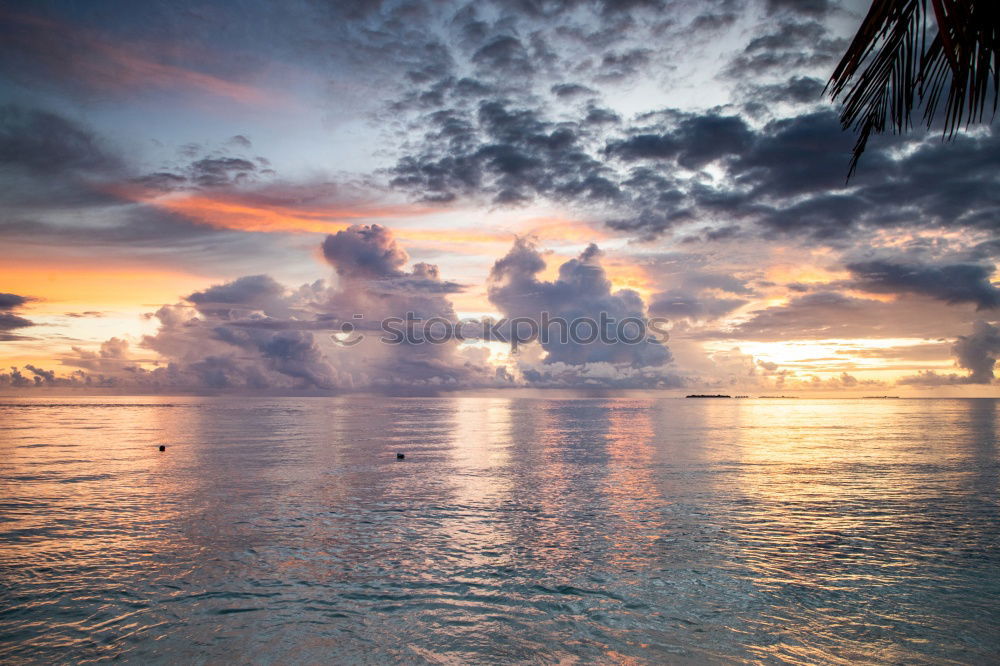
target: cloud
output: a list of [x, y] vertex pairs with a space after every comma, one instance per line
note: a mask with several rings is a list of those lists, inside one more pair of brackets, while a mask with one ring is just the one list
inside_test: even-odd
[[0, 169], [7, 185], [0, 195], [0, 200], [8, 208], [8, 212], [41, 208], [49, 210], [67, 207], [110, 205], [115, 203], [115, 198], [99, 188], [100, 183], [124, 174], [123, 161], [111, 151], [103, 140], [81, 124], [60, 115], [43, 110], [15, 105], [0, 106]]
[[847, 263], [847, 267], [854, 277], [854, 287], [874, 293], [911, 293], [929, 296], [951, 304], [974, 303], [978, 310], [1000, 307], [1000, 290], [991, 283], [990, 278], [994, 271], [993, 267], [974, 264], [957, 264], [933, 266], [909, 264], [890, 260], [875, 260], [862, 262]]
[[11, 293], [0, 293], [0, 341], [11, 341], [27, 339], [23, 336], [10, 332], [15, 330], [35, 326], [34, 322], [12, 312], [35, 299]]
[[408, 256], [396, 243], [388, 229], [377, 224], [353, 226], [349, 229], [327, 236], [323, 244], [323, 254], [340, 275], [350, 278], [374, 279], [390, 277], [398, 277], [402, 275], [401, 267], [408, 261]]
[[121, 161], [107, 149], [95, 135], [72, 121], [50, 112], [11, 105], [0, 107], [0, 163], [6, 168], [18, 169], [46, 177], [74, 172], [115, 173], [122, 167]]
[[[96, 351], [80, 347], [60, 359], [64, 365], [81, 369], [73, 376], [41, 380], [47, 384], [135, 387], [151, 390], [298, 390], [326, 392], [365, 389], [429, 390], [516, 385], [678, 386], [683, 380], [666, 370], [672, 356], [665, 345], [645, 339], [637, 344], [550, 340], [540, 346], [541, 357], [524, 346], [508, 363], [491, 363], [474, 326], [469, 346], [456, 336], [447, 334], [437, 345], [421, 341], [421, 330], [393, 345], [385, 342], [381, 322], [395, 316], [401, 332], [406, 317], [456, 325], [457, 318], [448, 297], [454, 287], [442, 279], [436, 265], [413, 263], [386, 228], [375, 225], [357, 225], [324, 239], [323, 252], [337, 274], [337, 286], [320, 281], [290, 289], [266, 275], [246, 276], [194, 292], [178, 303], [161, 307], [150, 317], [159, 324], [156, 332], [141, 339], [137, 353], [123, 338], [111, 338]], [[627, 337], [641, 334], [645, 307], [637, 292], [613, 289], [601, 263], [601, 253], [595, 245], [560, 267], [558, 280], [538, 280], [545, 262], [533, 244], [522, 239], [492, 268], [489, 297], [509, 317], [540, 317], [542, 312], [571, 321], [585, 316], [601, 322], [601, 312], [615, 320], [637, 319]], [[334, 340], [362, 336], [348, 346]]]
[[[332, 391], [393, 387], [423, 389], [492, 385], [497, 379], [493, 368], [459, 348], [458, 339], [434, 345], [407, 341], [397, 345], [383, 343], [379, 322], [392, 316], [403, 320], [409, 312], [421, 319], [439, 318], [454, 323], [457, 317], [446, 295], [458, 287], [441, 279], [436, 266], [420, 262], [405, 270], [409, 259], [387, 228], [376, 225], [356, 225], [325, 238], [321, 249], [338, 276], [339, 286], [328, 286], [322, 280], [290, 290], [267, 275], [247, 276], [190, 294], [183, 303], [158, 309], [159, 331], [143, 340], [142, 346], [157, 353], [168, 365], [144, 373], [139, 380], [146, 383], [226, 389], [307, 390]], [[330, 336], [341, 333], [346, 322], [357, 332], [343, 336], [366, 335], [356, 346], [339, 346]]]
[[197, 185], [204, 187], [218, 187], [246, 180], [258, 170], [255, 164], [246, 159], [231, 157], [218, 157], [216, 158], [204, 158], [196, 161], [191, 165], [192, 179]]
[[[570, 324], [575, 320], [586, 318], [596, 322], [603, 313], [618, 322], [629, 318], [643, 320], [646, 314], [644, 302], [636, 292], [625, 289], [614, 291], [601, 263], [601, 252], [593, 243], [576, 258], [562, 264], [554, 281], [539, 280], [537, 275], [545, 269], [545, 261], [530, 239], [519, 238], [507, 255], [495, 262], [490, 274], [489, 299], [508, 318], [529, 318], [536, 322], [543, 322], [543, 312], [554, 318], [561, 318]], [[586, 344], [569, 339], [561, 340], [554, 329], [548, 342], [541, 342], [546, 364], [559, 363], [566, 367], [598, 363], [635, 368], [659, 368], [668, 364], [672, 358], [666, 345], [647, 339], [637, 344], [621, 344], [615, 331], [609, 326], [609, 338], [616, 341], [609, 344], [598, 342]], [[581, 326], [581, 335], [586, 338], [585, 329]]]
[[952, 348], [958, 366], [969, 371], [969, 375], [941, 374], [931, 370], [923, 371], [915, 375], [900, 379], [898, 383], [902, 385], [929, 386], [936, 386], [970, 384], [980, 385], [993, 383], [995, 379], [994, 369], [1000, 353], [1000, 328], [986, 321], [978, 320], [973, 323], [972, 332], [967, 335], [958, 336]]
[[997, 356], [1000, 355], [1000, 329], [989, 323], [981, 320], [975, 322], [972, 333], [967, 336], [960, 336], [953, 347], [959, 366], [971, 371], [968, 379], [969, 383], [991, 383], [994, 378], [994, 368]]
[[824, 88], [824, 82], [818, 78], [807, 76], [792, 76], [783, 83], [754, 86], [748, 98], [756, 104], [769, 103], [776, 103], [815, 104], [823, 101], [822, 96]]
[[886, 338], [911, 337], [930, 339], [940, 337], [953, 331], [969, 318], [969, 312], [956, 312], [952, 306], [926, 299], [921, 301], [899, 300], [891, 303], [840, 293], [827, 286], [803, 295], [794, 297], [784, 303], [754, 310], [749, 316], [730, 326], [688, 333], [702, 339], [740, 339], [766, 341], [821, 339]]
[[[286, 102], [272, 92], [196, 69], [166, 62], [177, 59], [178, 50], [153, 42], [137, 44], [123, 36], [109, 37], [79, 24], [72, 24], [36, 13], [14, 13], [5, 11], [3, 17], [2, 61], [4, 73], [13, 80], [28, 80], [34, 86], [58, 83], [62, 88], [90, 98], [95, 93], [105, 94], [142, 89], [156, 89], [169, 92], [196, 93], [226, 99], [246, 105], [273, 106]], [[188, 57], [193, 61], [211, 61], [202, 50], [200, 58]]]
[[254, 275], [239, 278], [231, 282], [214, 286], [202, 291], [187, 296], [186, 300], [194, 304], [201, 311], [209, 310], [219, 306], [240, 306], [253, 309], [264, 308], [281, 301], [284, 297], [286, 289], [269, 276], [265, 275]]
[[767, 0], [766, 6], [769, 11], [774, 12], [778, 12], [784, 10], [800, 14], [821, 16], [829, 11], [833, 5], [829, 0]]
[[741, 154], [750, 144], [753, 138], [750, 129], [740, 117], [732, 116], [710, 115], [685, 117], [672, 132], [662, 135], [638, 135], [624, 141], [608, 144], [607, 152], [629, 160], [648, 158], [657, 159], [675, 157], [680, 166], [690, 169], [697, 169], [719, 158]]
[[766, 74], [778, 72], [782, 73], [807, 70], [823, 67], [828, 68], [837, 62], [848, 45], [846, 40], [833, 37], [821, 22], [813, 20], [784, 19], [778, 22], [768, 21], [767, 25], [774, 29], [763, 34], [755, 35], [740, 54], [733, 58], [723, 71], [729, 78], [746, 80]]
[[532, 73], [534, 67], [534, 60], [518, 38], [507, 35], [498, 37], [481, 48], [472, 55], [471, 62], [498, 74], [521, 76]]
[[585, 97], [596, 96], [597, 92], [591, 88], [579, 84], [571, 83], [560, 83], [552, 86], [550, 90], [554, 94], [559, 98], [568, 99], [579, 97]]
[[20, 307], [32, 301], [30, 297], [23, 296], [11, 293], [0, 293], [0, 310], [9, 310]]
[[756, 292], [744, 281], [731, 274], [713, 272], [688, 266], [682, 271], [675, 272], [671, 275], [667, 275], [662, 279], [677, 283], [674, 287], [658, 293], [653, 297], [649, 307], [649, 312], [654, 315], [665, 317], [673, 321], [684, 320], [699, 322], [714, 320], [724, 316], [751, 302], [747, 297], [756, 296]]
[[14, 314], [7, 312], [0, 312], [0, 335], [4, 340], [19, 339], [18, 337], [7, 334], [7, 331], [33, 326], [34, 322]]
[[694, 294], [680, 290], [661, 292], [651, 303], [649, 309], [652, 314], [673, 319], [687, 318], [697, 320], [716, 319], [730, 313], [749, 302], [745, 299], [733, 298], [721, 298]]
[[[956, 338], [974, 321], [973, 309], [997, 307], [994, 264], [1000, 205], [1000, 137], [985, 126], [944, 142], [921, 131], [874, 140], [855, 180], [844, 182], [852, 141], [821, 94], [823, 79], [845, 46], [843, 12], [824, 0], [679, 3], [574, 0], [465, 3], [288, 3], [278, 12], [224, 8], [205, 13], [184, 2], [117, 6], [113, 22], [92, 11], [42, 5], [6, 22], [0, 69], [12, 78], [12, 99], [51, 99], [51, 108], [7, 107], [0, 113], [0, 168], [6, 181], [0, 230], [9, 257], [27, 252], [36, 265], [58, 265], [72, 255], [171, 263], [228, 278], [156, 312], [157, 333], [129, 346], [78, 350], [66, 358], [95, 382], [131, 382], [154, 386], [334, 390], [374, 386], [597, 385], [667, 386], [690, 368], [662, 360], [707, 340], [815, 340], [836, 336]], [[603, 223], [615, 265], [588, 250], [565, 264], [557, 278], [531, 268], [549, 258], [537, 247], [517, 248], [499, 262], [490, 286], [503, 313], [557, 306], [589, 313], [599, 308], [667, 316], [677, 325], [670, 349], [575, 349], [525, 345], [509, 363], [467, 344], [338, 347], [328, 339], [344, 321], [374, 328], [378, 318], [412, 312], [452, 320], [454, 293], [466, 308], [481, 292], [443, 277], [456, 260], [412, 261], [400, 243], [414, 241], [421, 258], [475, 241], [460, 270], [487, 269], [479, 246], [522, 228], [516, 207], [578, 221], [580, 232], [557, 240], [560, 253]], [[253, 82], [278, 79], [290, 89], [318, 94], [315, 79], [331, 81], [324, 114], [379, 160], [371, 173], [334, 175], [309, 169], [308, 152], [270, 154], [281, 173], [256, 151], [272, 142], [276, 118], [261, 119], [253, 108], [225, 118], [236, 125], [209, 142], [174, 147], [135, 141], [150, 100], [210, 98], [217, 101], [269, 107], [271, 93]], [[288, 276], [302, 270], [301, 245], [315, 241], [330, 267], [326, 280], [295, 287], [266, 274], [276, 265]], [[769, 370], [736, 352], [704, 363], [705, 381]], [[767, 279], [769, 262], [800, 260], [849, 277]], [[704, 251], [683, 275], [658, 266], [665, 248]], [[504, 220], [495, 228], [457, 229], [449, 223], [469, 206], [491, 209], [482, 220]], [[395, 235], [381, 224], [430, 213], [442, 215], [429, 230], [403, 224]], [[9, 340], [28, 322], [16, 308], [0, 309]], [[188, 141], [186, 122], [156, 128], [159, 141]], [[294, 134], [319, 145], [329, 132], [302, 124]], [[640, 292], [617, 291], [604, 283], [625, 273]], [[102, 136], [65, 109], [81, 109], [110, 134]], [[24, 381], [50, 383], [46, 376], [21, 367]]]

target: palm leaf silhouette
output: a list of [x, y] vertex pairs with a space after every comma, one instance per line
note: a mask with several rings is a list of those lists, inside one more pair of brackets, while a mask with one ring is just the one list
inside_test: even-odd
[[929, 129], [937, 120], [943, 124], [943, 137], [951, 138], [963, 123], [982, 122], [988, 99], [992, 96], [992, 117], [996, 114], [1000, 84], [1000, 0], [875, 0], [827, 85], [833, 100], [842, 99], [841, 125], [858, 133], [848, 174], [850, 180], [872, 133], [883, 133], [888, 125], [896, 133], [911, 128], [911, 115], [915, 107], [922, 106], [924, 119]]

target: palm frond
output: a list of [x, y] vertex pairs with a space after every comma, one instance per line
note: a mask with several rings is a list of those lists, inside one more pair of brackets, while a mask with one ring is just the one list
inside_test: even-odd
[[981, 122], [992, 91], [992, 115], [996, 113], [1000, 88], [1000, 2], [996, 0], [874, 0], [858, 31], [831, 77], [827, 87], [833, 99], [844, 99], [840, 119], [843, 127], [858, 133], [847, 178], [854, 174], [871, 134], [886, 132], [887, 125], [895, 133], [910, 129], [913, 109], [922, 105], [924, 120], [929, 128], [937, 121], [940, 103], [944, 98], [943, 135], [950, 138], [963, 123]]

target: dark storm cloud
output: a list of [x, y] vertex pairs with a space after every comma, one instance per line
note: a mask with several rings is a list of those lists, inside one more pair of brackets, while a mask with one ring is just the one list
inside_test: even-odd
[[718, 204], [699, 192], [700, 204], [738, 217], [755, 219], [777, 232], [822, 238], [844, 237], [854, 229], [904, 227], [966, 227], [996, 230], [1000, 204], [998, 167], [1000, 163], [1000, 138], [990, 133], [973, 136], [961, 136], [951, 143], [942, 143], [935, 137], [883, 138], [867, 152], [863, 172], [846, 189], [842, 157], [847, 155], [847, 142], [832, 112], [823, 111], [770, 122], [758, 133], [751, 147], [731, 163], [730, 174], [742, 189], [711, 193], [719, 198]]
[[93, 172], [106, 173], [118, 171], [122, 166], [121, 161], [107, 150], [100, 140], [91, 132], [67, 118], [43, 110], [7, 105], [0, 108], [0, 164], [5, 168], [19, 169], [48, 177], [73, 172]]
[[[852, 142], [829, 107], [823, 108], [821, 77], [847, 44], [824, 22], [829, 4], [816, 1], [775, 1], [763, 7], [771, 16], [756, 26], [727, 71], [740, 80], [743, 109], [754, 107], [756, 122], [726, 106], [699, 112], [656, 108], [624, 121], [600, 101], [623, 79], [669, 68], [665, 53], [651, 37], [659, 29], [663, 38], [736, 11], [732, 3], [714, 3], [695, 15], [681, 12], [674, 27], [653, 26], [625, 11], [606, 21], [628, 23], [619, 36], [603, 35], [596, 22], [578, 22], [578, 15], [554, 29], [544, 18], [560, 13], [554, 8], [505, 7], [499, 18], [486, 9], [469, 6], [456, 14], [451, 29], [460, 30], [463, 38], [445, 45], [451, 59], [419, 85], [400, 94], [401, 99], [433, 99], [433, 105], [417, 108], [408, 125], [420, 135], [408, 134], [403, 154], [389, 172], [392, 185], [428, 201], [446, 203], [465, 198], [513, 206], [544, 200], [572, 204], [581, 213], [647, 240], [698, 219], [714, 220], [737, 236], [743, 227], [759, 225], [768, 237], [787, 235], [836, 244], [877, 229], [900, 227], [993, 227], [997, 218], [996, 141], [991, 135], [969, 136], [947, 145], [917, 133], [904, 137], [884, 137], [872, 143], [858, 177], [847, 187], [845, 180]], [[464, 61], [480, 68], [476, 89], [461, 97], [453, 92]], [[775, 103], [798, 105], [800, 112], [776, 118]], [[648, 38], [622, 37], [641, 24]], [[541, 34], [546, 45], [544, 54], [536, 48]], [[722, 177], [703, 173], [711, 165]]]
[[219, 157], [217, 158], [205, 158], [195, 161], [191, 166], [192, 180], [197, 184], [204, 187], [217, 187], [244, 180], [257, 170], [256, 165], [246, 159], [230, 157]]
[[929, 296], [951, 304], [972, 303], [980, 310], [1000, 307], [1000, 290], [992, 284], [990, 278], [994, 271], [994, 267], [974, 264], [960, 264], [933, 266], [908, 264], [885, 260], [849, 263], [845, 266], [852, 272], [856, 288], [875, 293], [910, 293]]
[[759, 104], [766, 102], [771, 103], [783, 102], [800, 104], [819, 103], [823, 101], [824, 82], [816, 78], [807, 76], [795, 76], [782, 83], [758, 86], [754, 87], [749, 98]]
[[566, 99], [570, 99], [578, 97], [588, 97], [597, 95], [596, 91], [588, 87], [582, 85], [570, 83], [564, 83], [551, 86], [551, 92], [560, 98]]
[[35, 325], [32, 321], [9, 312], [0, 312], [0, 331], [8, 331], [20, 328], [28, 327]]
[[604, 82], [617, 82], [631, 78], [649, 64], [651, 60], [652, 50], [644, 48], [636, 48], [623, 51], [605, 53], [601, 59], [595, 73], [596, 80]]
[[178, 151], [182, 158], [172, 164], [162, 165], [160, 170], [149, 173], [130, 173], [127, 181], [129, 185], [139, 186], [151, 195], [157, 195], [196, 189], [205, 190], [234, 191], [241, 188], [271, 186], [275, 184], [275, 171], [269, 167], [270, 163], [265, 157], [251, 155], [248, 151], [252, 146], [244, 136], [230, 138], [217, 147], [204, 144], [187, 144]]
[[835, 115], [828, 110], [773, 121], [762, 128], [747, 151], [739, 155], [733, 170], [738, 182], [751, 186], [754, 194], [781, 197], [820, 191], [841, 190], [845, 184], [844, 172], [837, 156], [845, 153], [848, 143]]
[[740, 154], [747, 149], [753, 138], [751, 131], [742, 118], [731, 116], [704, 115], [684, 118], [672, 132], [659, 135], [653, 134], [641, 134], [622, 141], [609, 143], [606, 152], [626, 160], [675, 158], [680, 166], [690, 169], [696, 169], [721, 157]]
[[[970, 228], [997, 231], [1000, 209], [1000, 138], [991, 133], [959, 137], [951, 143], [942, 143], [935, 137], [889, 138], [881, 139], [868, 150], [863, 171], [847, 189], [844, 178], [849, 145], [833, 112], [821, 111], [772, 121], [756, 131], [739, 126], [743, 121], [731, 121], [729, 132], [717, 132], [710, 141], [693, 129], [720, 124], [719, 117], [680, 120], [676, 129], [658, 134], [643, 133], [607, 144], [609, 152], [624, 161], [646, 163], [646, 169], [616, 183], [636, 208], [641, 201], [647, 211], [611, 224], [616, 228], [659, 233], [676, 225], [669, 215], [683, 215], [685, 211], [759, 223], [764, 230], [779, 234], [835, 240], [866, 230], [899, 227], [924, 228]], [[672, 182], [667, 175], [672, 164], [694, 168], [713, 160], [725, 168], [728, 179], [720, 183]]]
[[587, 113], [583, 121], [586, 125], [609, 125], [616, 124], [621, 122], [621, 116], [613, 111], [592, 105], [588, 106]]
[[35, 299], [11, 293], [0, 293], [0, 341], [10, 341], [28, 339], [23, 336], [9, 332], [15, 330], [35, 326], [34, 322], [12, 312]]
[[770, 74], [785, 74], [820, 67], [829, 67], [835, 64], [849, 43], [845, 40], [831, 37], [826, 27], [818, 21], [806, 21], [784, 20], [775, 25], [772, 31], [753, 37], [740, 54], [731, 60], [724, 73], [732, 79], [747, 80]]
[[829, 0], [767, 0], [767, 7], [770, 12], [788, 11], [808, 15], [820, 16], [826, 14], [834, 4]]
[[666, 159], [674, 157], [678, 152], [680, 147], [676, 139], [671, 135], [641, 134], [609, 144], [607, 148], [609, 153], [627, 160], [644, 159]]
[[[668, 110], [635, 127], [613, 131], [621, 137], [607, 140], [605, 129], [592, 123], [593, 107], [578, 121], [552, 121], [541, 107], [518, 108], [512, 102], [482, 101], [476, 110], [454, 108], [426, 116], [427, 134], [391, 171], [393, 185], [431, 201], [448, 202], [461, 197], [489, 197], [495, 204], [523, 204], [539, 198], [570, 202], [592, 211], [613, 203], [617, 215], [605, 217], [610, 227], [651, 237], [705, 214], [760, 222], [777, 232], [835, 237], [863, 219], [868, 202], [861, 194], [842, 194], [845, 172], [835, 156], [843, 153], [846, 161], [850, 148], [833, 113], [816, 113], [775, 121], [755, 131], [740, 117], [715, 113], [697, 114]], [[714, 162], [723, 165], [730, 176], [728, 183], [710, 183], [703, 178], [678, 179], [674, 167], [696, 171]], [[902, 214], [888, 206], [877, 213], [882, 223]], [[879, 156], [873, 155], [870, 164], [879, 165]]]
[[33, 300], [32, 298], [11, 293], [0, 293], [0, 310], [10, 310], [24, 305]]
[[534, 69], [534, 59], [518, 38], [510, 36], [501, 36], [493, 40], [474, 53], [471, 59], [473, 63], [485, 68], [494, 75], [500, 73], [507, 75], [521, 76], [530, 75]]
[[7, 186], [0, 193], [0, 201], [9, 209], [21, 209], [113, 205], [118, 199], [98, 186], [102, 183], [125, 174], [123, 161], [109, 149], [105, 143], [91, 131], [73, 120], [44, 110], [13, 105], [0, 107], [0, 170]]
[[427, 119], [431, 125], [424, 140], [414, 153], [401, 159], [391, 171], [394, 186], [419, 193], [423, 198], [435, 201], [449, 201], [460, 195], [473, 196], [490, 195], [496, 203], [513, 204], [529, 201], [537, 196], [575, 200], [610, 200], [618, 197], [618, 188], [607, 176], [611, 171], [588, 152], [585, 143], [587, 130], [575, 123], [558, 123], [547, 120], [537, 109], [518, 108], [504, 101], [485, 101], [474, 111], [435, 114]]

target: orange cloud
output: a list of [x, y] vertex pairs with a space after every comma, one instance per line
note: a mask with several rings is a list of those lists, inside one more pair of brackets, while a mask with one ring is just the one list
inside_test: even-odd
[[606, 259], [603, 263], [607, 276], [611, 281], [615, 290], [622, 289], [630, 289], [636, 291], [648, 303], [653, 293], [661, 290], [642, 265], [631, 263], [626, 259], [622, 260], [616, 259]]
[[[354, 224], [370, 221], [413, 218], [438, 213], [440, 209], [415, 204], [379, 205], [362, 203], [313, 207], [296, 207], [245, 200], [214, 194], [172, 194], [151, 197], [145, 189], [118, 185], [106, 189], [118, 196], [175, 213], [198, 223], [218, 228], [252, 232], [317, 233], [334, 233]], [[510, 243], [514, 234], [484, 229], [454, 228], [417, 228], [397, 226], [392, 230], [399, 239], [416, 242], [427, 241], [460, 244], [478, 243], [483, 244]]]
[[541, 241], [553, 240], [571, 243], [583, 243], [598, 242], [609, 237], [606, 231], [586, 222], [572, 219], [552, 217], [537, 217], [526, 220], [518, 225], [518, 234], [523, 235], [529, 235], [537, 237]]
[[849, 278], [850, 274], [845, 271], [832, 271], [821, 267], [802, 264], [778, 264], [768, 268], [766, 272], [766, 278], [772, 282], [787, 283], [821, 284]]
[[341, 230], [358, 220], [374, 218], [395, 217], [414, 213], [406, 208], [330, 208], [308, 209], [228, 200], [205, 195], [185, 194], [181, 195], [170, 195], [144, 200], [143, 202], [172, 212], [213, 227], [244, 231], [267, 232], [308, 232], [331, 233]]

